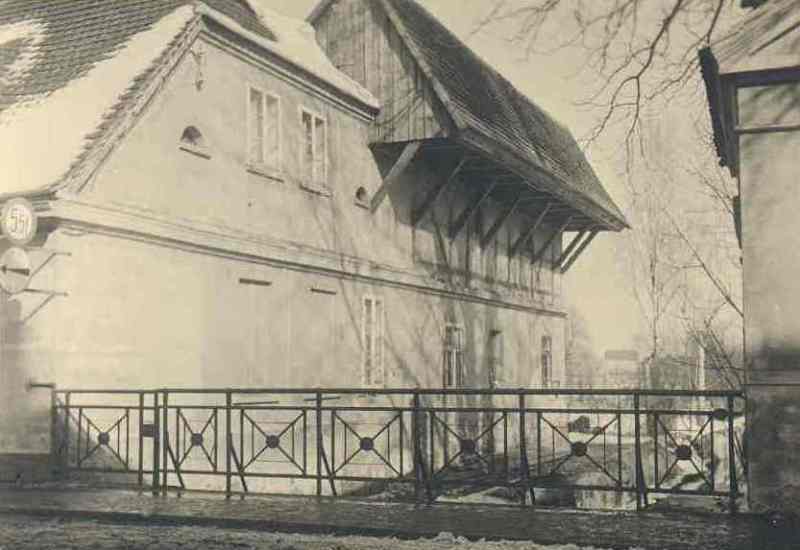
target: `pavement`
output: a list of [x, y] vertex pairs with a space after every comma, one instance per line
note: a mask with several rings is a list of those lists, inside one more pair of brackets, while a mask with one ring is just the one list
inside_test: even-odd
[[269, 532], [353, 536], [396, 537], [400, 539], [434, 538], [444, 532], [470, 540], [530, 541], [540, 545], [565, 544], [619, 549], [638, 548], [657, 550], [797, 550], [800, 546], [800, 531], [773, 527], [761, 517], [747, 514], [678, 513], [666, 512], [590, 512], [536, 509], [511, 506], [448, 504], [421, 506], [405, 503], [385, 503], [326, 498], [270, 496], [225, 499], [224, 495], [193, 494], [153, 496], [146, 492], [87, 489], [57, 490], [30, 488], [0, 488], [0, 523], [21, 517], [139, 526], [187, 526]]

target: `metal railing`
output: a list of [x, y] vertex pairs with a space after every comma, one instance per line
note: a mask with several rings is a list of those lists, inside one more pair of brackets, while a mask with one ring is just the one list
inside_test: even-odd
[[627, 496], [636, 509], [645, 509], [656, 496], [680, 494], [713, 496], [726, 500], [728, 509], [735, 510], [744, 468], [740, 434], [743, 428], [744, 395], [733, 391], [526, 389], [276, 389], [53, 390], [53, 421], [58, 459], [67, 472], [88, 472], [117, 477], [151, 491], [206, 489], [224, 491], [227, 495], [278, 492], [301, 492], [319, 495], [362, 494], [386, 489], [387, 484], [407, 488], [408, 497], [424, 503], [451, 499], [452, 493], [503, 488], [523, 506], [535, 502], [545, 491], [610, 492]]

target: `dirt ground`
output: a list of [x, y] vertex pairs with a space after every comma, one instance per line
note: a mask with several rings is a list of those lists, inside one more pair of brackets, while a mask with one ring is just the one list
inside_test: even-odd
[[117, 525], [92, 521], [70, 521], [19, 516], [0, 515], [0, 550], [36, 550], [43, 549], [66, 550], [259, 550], [443, 550], [454, 548], [461, 550], [590, 550], [572, 545], [543, 546], [522, 542], [472, 542], [442, 532], [434, 539], [400, 540], [392, 538], [342, 537], [311, 535], [289, 535], [204, 527], [178, 527], [159, 525]]

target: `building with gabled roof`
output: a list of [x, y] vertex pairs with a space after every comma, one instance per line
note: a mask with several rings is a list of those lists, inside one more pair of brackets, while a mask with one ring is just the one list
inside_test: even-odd
[[[42, 433], [43, 412], [30, 406], [23, 390], [30, 379], [70, 387], [479, 387], [558, 386], [564, 379], [564, 309], [560, 278], [599, 232], [621, 230], [627, 225], [567, 130], [534, 105], [413, 2], [343, 2], [321, 6], [308, 23], [271, 12], [268, 0], [11, 1], [0, 4], [0, 162], [8, 169], [0, 186], [0, 203], [23, 197], [33, 204], [39, 220], [36, 238], [25, 245], [32, 272], [24, 292], [3, 293], [0, 350], [0, 453], [37, 450]], [[335, 36], [339, 6], [354, 10], [377, 25], [363, 25], [373, 47], [354, 48], [359, 32]], [[425, 37], [431, 30], [442, 33], [441, 56]], [[473, 73], [459, 82], [446, 71]], [[342, 61], [358, 54], [359, 63]]]

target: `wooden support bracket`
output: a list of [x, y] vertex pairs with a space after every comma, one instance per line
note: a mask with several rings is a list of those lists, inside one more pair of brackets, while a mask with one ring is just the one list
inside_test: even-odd
[[399, 180], [400, 176], [404, 173], [415, 157], [422, 145], [422, 141], [413, 141], [406, 144], [403, 150], [378, 189], [374, 194], [370, 203], [371, 212], [375, 212], [387, 194], [392, 185]]
[[485, 236], [481, 237], [480, 245], [483, 249], [492, 241], [501, 228], [506, 222], [516, 211], [519, 207], [522, 201], [521, 197], [517, 197], [509, 208], [501, 214], [488, 231]]
[[435, 203], [444, 191], [457, 177], [462, 168], [468, 161], [465, 155], [460, 160], [449, 176], [433, 188], [425, 198], [422, 204], [417, 208], [412, 211], [412, 226], [416, 226]]
[[552, 245], [556, 238], [560, 237], [564, 231], [571, 221], [571, 217], [568, 217], [550, 236], [546, 241], [539, 251], [535, 252], [531, 259], [531, 263], [533, 264], [540, 260], [544, 255], [550, 246]]
[[592, 230], [590, 234], [583, 241], [567, 261], [565, 265], [561, 269], [562, 274], [566, 273], [578, 258], [585, 249], [592, 241], [596, 237], [599, 232], [598, 230]]
[[493, 181], [481, 195], [470, 205], [462, 212], [449, 228], [449, 238], [453, 241], [474, 216], [480, 207], [488, 198], [498, 184], [496, 181]]
[[584, 228], [575, 236], [567, 247], [562, 253], [556, 263], [559, 268], [562, 267], [564, 262], [587, 233], [588, 229]]
[[545, 207], [538, 216], [534, 224], [517, 239], [513, 245], [509, 253], [509, 260], [515, 257], [521, 248], [527, 243], [538, 228], [539, 227], [550, 210], [553, 204], [551, 201]]

